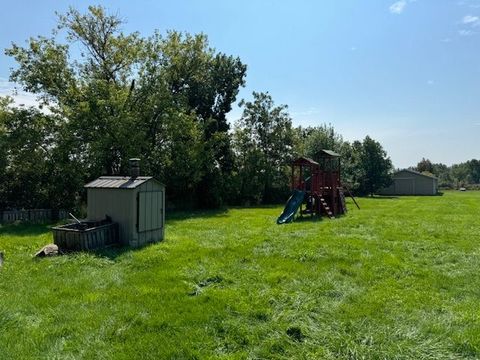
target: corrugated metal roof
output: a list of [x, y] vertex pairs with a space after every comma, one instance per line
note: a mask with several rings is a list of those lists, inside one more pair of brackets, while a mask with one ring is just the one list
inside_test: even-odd
[[401, 172], [405, 171], [416, 175], [422, 176], [433, 179], [439, 179], [436, 176], [419, 172], [414, 170], [407, 169], [403, 169], [398, 171], [393, 175], [396, 175]]
[[146, 182], [154, 178], [152, 177], [139, 176], [134, 178], [130, 177], [122, 176], [103, 176], [83, 186], [86, 188], [99, 188], [122, 189], [133, 189]]

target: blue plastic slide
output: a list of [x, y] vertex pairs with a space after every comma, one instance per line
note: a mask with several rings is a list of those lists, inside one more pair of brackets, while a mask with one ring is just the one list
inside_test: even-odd
[[303, 201], [305, 196], [305, 192], [298, 190], [294, 190], [293, 194], [290, 197], [287, 202], [284, 210], [280, 216], [277, 220], [277, 224], [281, 224], [288, 223], [292, 221], [298, 209]]

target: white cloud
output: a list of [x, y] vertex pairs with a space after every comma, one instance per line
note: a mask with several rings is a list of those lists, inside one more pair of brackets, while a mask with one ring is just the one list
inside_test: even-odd
[[467, 15], [463, 17], [462, 22], [464, 24], [470, 25], [472, 26], [476, 26], [480, 25], [480, 18], [477, 16], [469, 15]]
[[428, 85], [432, 85], [436, 82], [433, 80], [428, 80], [427, 83]]
[[401, 0], [394, 3], [389, 7], [389, 11], [393, 14], [401, 14], [404, 10], [407, 4], [407, 1], [405, 0]]
[[469, 36], [473, 35], [477, 33], [478, 32], [474, 31], [477, 27], [480, 27], [480, 17], [475, 15], [471, 15], [469, 14], [464, 16], [460, 22], [460, 24], [463, 28], [458, 31], [459, 36]]
[[25, 92], [20, 90], [17, 90], [14, 83], [10, 82], [4, 78], [0, 78], [0, 96], [9, 96], [13, 98], [15, 105], [19, 106], [23, 105], [28, 107], [31, 106], [38, 107], [38, 102], [35, 95], [30, 93]]
[[452, 41], [451, 38], [450, 38], [446, 37], [448, 38], [443, 38], [441, 41], [441, 42], [448, 43]]

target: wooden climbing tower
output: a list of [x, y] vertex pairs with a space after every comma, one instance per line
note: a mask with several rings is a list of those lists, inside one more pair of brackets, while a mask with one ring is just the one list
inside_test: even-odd
[[311, 214], [309, 215], [327, 216], [332, 219], [339, 215], [343, 214], [347, 211], [345, 203], [345, 195], [344, 190], [341, 184], [340, 171], [340, 155], [330, 150], [322, 150], [320, 156], [319, 163], [313, 160], [305, 157], [300, 157], [292, 163], [291, 186], [292, 190], [299, 190], [305, 193], [304, 201], [300, 207], [300, 215]]

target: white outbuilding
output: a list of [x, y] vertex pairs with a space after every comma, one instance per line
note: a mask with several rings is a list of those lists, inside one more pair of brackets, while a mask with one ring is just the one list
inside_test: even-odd
[[438, 191], [438, 179], [432, 175], [430, 175], [407, 169], [406, 169], [395, 172], [393, 176], [393, 183], [388, 187], [380, 190], [377, 194], [384, 195], [437, 195]]
[[153, 177], [145, 176], [139, 176], [139, 159], [131, 159], [131, 171], [130, 176], [103, 176], [85, 185], [87, 192], [87, 218], [91, 221], [101, 221], [107, 217], [119, 224], [119, 239], [120, 243], [134, 247], [141, 246], [147, 243], [160, 241], [164, 239], [165, 216], [165, 186]]

